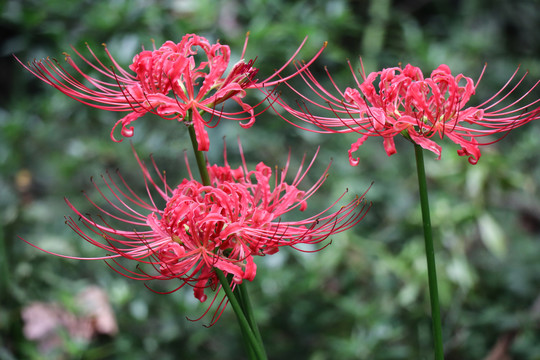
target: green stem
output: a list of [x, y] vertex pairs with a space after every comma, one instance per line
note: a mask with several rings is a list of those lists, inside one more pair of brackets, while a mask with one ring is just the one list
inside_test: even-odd
[[244, 314], [244, 312], [239, 303], [237, 297], [233, 293], [230, 287], [230, 285], [222, 271], [215, 269], [215, 271], [225, 293], [231, 305], [237, 316], [238, 321], [242, 330], [242, 332], [247, 338], [250, 344], [250, 349], [254, 352], [256, 357], [253, 359], [258, 359], [262, 360], [267, 359], [264, 349], [257, 339], [255, 332], [251, 328]]
[[256, 337], [260, 344], [263, 344], [262, 338], [256, 322], [248, 291], [247, 292], [247, 287], [245, 283], [237, 284], [237, 291], [238, 297], [246, 316], [249, 323]]
[[430, 299], [432, 319], [432, 326], [435, 355], [436, 360], [444, 360], [442, 336], [442, 329], [439, 302], [436, 270], [432, 231], [430, 216], [428, 196], [424, 163], [423, 152], [422, 148], [418, 144], [414, 144], [420, 196], [423, 224], [427, 264]]
[[[247, 302], [243, 297], [243, 292], [241, 289], [245, 290], [245, 286], [244, 283], [236, 284], [236, 288], [233, 292], [233, 294], [236, 298], [242, 310], [251, 329], [253, 330], [256, 337], [260, 344], [263, 344], [255, 321], [251, 310], [251, 306], [248, 297]], [[247, 350], [250, 356], [250, 359], [255, 358], [254, 351], [250, 344], [247, 344]], [[242, 333], [244, 337], [247, 337], [246, 334]]]
[[[206, 166], [206, 160], [202, 151], [198, 150], [198, 142], [197, 142], [195, 130], [193, 125], [189, 125], [188, 128], [189, 133], [197, 163], [199, 172], [201, 176], [202, 184], [206, 186], [210, 186], [210, 180], [208, 172]], [[190, 117], [190, 114], [186, 115]]]
[[[251, 359], [263, 360], [267, 358], [260, 333], [252, 311], [252, 307], [250, 303], [248, 294], [244, 283], [237, 285], [237, 289], [234, 293], [231, 289], [230, 284], [221, 270], [214, 268], [215, 272], [237, 317], [244, 338], [249, 342], [246, 344], [248, 353]], [[211, 185], [209, 174], [207, 168], [206, 160], [203, 152], [198, 149], [198, 144], [195, 131], [194, 126], [190, 125], [188, 129], [202, 183], [203, 185], [207, 186]], [[188, 112], [187, 117], [192, 116]]]

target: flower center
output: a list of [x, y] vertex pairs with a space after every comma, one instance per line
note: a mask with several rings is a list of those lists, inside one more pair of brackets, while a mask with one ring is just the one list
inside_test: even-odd
[[242, 237], [246, 229], [252, 230], [266, 227], [269, 222], [273, 220], [273, 215], [264, 209], [257, 206], [255, 199], [250, 190], [249, 184], [232, 181], [224, 181], [212, 186], [205, 186], [193, 180], [189, 181], [186, 180], [176, 188], [166, 206], [161, 221], [162, 225], [171, 236], [174, 241], [188, 248], [196, 248], [203, 247], [208, 251], [225, 250], [229, 248], [235, 248], [239, 242], [246, 242]]

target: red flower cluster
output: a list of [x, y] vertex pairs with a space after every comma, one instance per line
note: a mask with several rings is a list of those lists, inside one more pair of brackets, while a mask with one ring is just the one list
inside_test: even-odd
[[[232, 289], [245, 280], [254, 280], [257, 268], [253, 258], [275, 253], [283, 246], [290, 246], [301, 251], [318, 251], [319, 247], [313, 247], [332, 235], [349, 229], [361, 221], [368, 208], [361, 196], [333, 211], [343, 195], [327, 209], [303, 220], [289, 221], [281, 217], [296, 209], [303, 211], [307, 208], [307, 201], [326, 180], [328, 168], [308, 190], [300, 190], [300, 185], [313, 164], [316, 154], [306, 167], [305, 157], [292, 182], [286, 182], [290, 157], [282, 170], [273, 170], [262, 162], [249, 171], [241, 149], [242, 167], [230, 168], [224, 149], [224, 166], [206, 164], [207, 175], [202, 171], [203, 182], [195, 181], [186, 159], [189, 177], [173, 188], [152, 160], [157, 179], [134, 152], [145, 182], [148, 199], [141, 198], [118, 173], [119, 181], [110, 175], [102, 177], [105, 187], [93, 184], [108, 206], [103, 207], [85, 195], [101, 214], [93, 217], [78, 210], [70, 201], [66, 201], [80, 221], [68, 217], [66, 223], [82, 238], [106, 252], [103, 256], [92, 258], [58, 255], [73, 259], [106, 260], [109, 266], [122, 275], [137, 280], [176, 280], [174, 291], [187, 285], [193, 288], [195, 298], [202, 302], [207, 300], [207, 289], [220, 290], [221, 272], [229, 278]], [[255, 122], [255, 108], [272, 96], [273, 90], [267, 90], [302, 73], [319, 55], [324, 47], [308, 62], [298, 67], [289, 77], [281, 74], [305, 43], [300, 46], [289, 60], [271, 76], [262, 81], [256, 80], [257, 72], [253, 60], [230, 64], [230, 50], [228, 46], [212, 43], [200, 36], [188, 33], [178, 44], [168, 40], [159, 49], [145, 50], [135, 56], [128, 70], [121, 68], [105, 46], [105, 51], [113, 66], [107, 67], [88, 46], [91, 57], [87, 59], [74, 49], [81, 60], [105, 80], [101, 80], [85, 73], [68, 54], [65, 59], [74, 70], [73, 76], [54, 60], [35, 61], [24, 67], [40, 79], [69, 96], [85, 104], [105, 110], [129, 112], [112, 127], [111, 138], [116, 142], [113, 133], [120, 124], [123, 137], [133, 136], [132, 122], [149, 112], [166, 119], [175, 119], [193, 127], [198, 145], [196, 152], [199, 168], [205, 168], [204, 157], [197, 151], [207, 151], [210, 145], [206, 127], [214, 127], [221, 118], [239, 120], [242, 127], [249, 128]], [[264, 92], [266, 100], [253, 106], [244, 102], [246, 90], [256, 88]], [[240, 112], [225, 112], [223, 102], [232, 99], [240, 108]], [[227, 302], [222, 300], [211, 323], [217, 320]], [[244, 58], [248, 38], [241, 53]], [[203, 119], [203, 113], [209, 113], [209, 119]], [[211, 302], [209, 309], [218, 295], [218, 291]]]
[[508, 131], [540, 117], [539, 98], [525, 105], [519, 104], [540, 82], [536, 83], [519, 99], [509, 104], [502, 103], [521, 84], [526, 74], [508, 92], [507, 89], [517, 73], [517, 70], [503, 87], [492, 97], [480, 105], [472, 107], [466, 106], [475, 91], [479, 81], [475, 85], [472, 79], [461, 74], [453, 76], [448, 65], [441, 65], [431, 73], [431, 77], [425, 78], [419, 68], [408, 64], [405, 68], [397, 67], [389, 68], [366, 75], [362, 69], [363, 82], [360, 82], [352, 70], [358, 88], [347, 88], [342, 92], [329, 75], [330, 79], [339, 96], [333, 95], [316, 80], [309, 70], [305, 70], [301, 75], [318, 97], [324, 100], [321, 104], [296, 91], [307, 103], [331, 112], [331, 117], [317, 115], [307, 108], [298, 110], [280, 100], [277, 100], [286, 110], [297, 118], [317, 126], [320, 130], [315, 130], [292, 123], [306, 130], [325, 133], [340, 133], [355, 132], [362, 135], [349, 149], [349, 158], [351, 165], [357, 165], [359, 160], [352, 155], [368, 137], [379, 136], [383, 138], [384, 147], [388, 156], [395, 153], [394, 137], [400, 133], [422, 147], [435, 153], [440, 157], [442, 148], [434, 139], [436, 135], [440, 138], [446, 137], [462, 147], [457, 153], [462, 156], [469, 156], [469, 163], [475, 164], [481, 155], [477, 138]]
[[[123, 275], [136, 280], [179, 279], [182, 283], [171, 291], [175, 291], [186, 285], [194, 287], [194, 296], [203, 303], [207, 298], [205, 288], [217, 289], [216, 268], [231, 276], [234, 285], [254, 278], [257, 271], [253, 257], [276, 253], [282, 245], [295, 248], [301, 244], [319, 244], [331, 235], [350, 229], [363, 218], [368, 208], [362, 198], [357, 198], [332, 213], [331, 209], [341, 198], [323, 212], [299, 221], [285, 221], [280, 218], [294, 209], [305, 210], [307, 206], [306, 202], [318, 189], [327, 177], [328, 168], [314, 185], [304, 191], [298, 188], [315, 160], [316, 155], [303, 171], [304, 161], [291, 183], [284, 182], [289, 166], [289, 159], [284, 169], [273, 171], [261, 161], [254, 170], [248, 170], [242, 153], [242, 166], [232, 170], [225, 155], [225, 166], [207, 166], [212, 184], [205, 186], [192, 178], [185, 179], [175, 188], [171, 188], [154, 163], [154, 168], [159, 177], [159, 181], [155, 181], [145, 164], [137, 158], [145, 179], [149, 200], [143, 200], [126, 183], [122, 176], [119, 183], [112, 176], [102, 177], [110, 196], [106, 194], [94, 183], [100, 194], [110, 206], [109, 210], [88, 199], [103, 214], [95, 218], [80, 212], [68, 200], [67, 202], [84, 226], [71, 218], [67, 218], [68, 225], [84, 239], [110, 254], [91, 260], [100, 259], [112, 261], [111, 267]], [[133, 271], [117, 259], [124, 258], [152, 267], [137, 266]], [[156, 194], [167, 203], [164, 208], [158, 207], [152, 194]], [[81, 259], [85, 258], [60, 255], [68, 258]], [[121, 222], [126, 226], [127, 230], [121, 230]], [[119, 223], [113, 225], [106, 218]], [[305, 249], [300, 251], [317, 251]]]
[[[230, 47], [218, 43], [212, 44], [203, 37], [187, 33], [178, 44], [171, 41], [165, 42], [159, 49], [145, 50], [135, 56], [132, 63], [129, 67], [132, 72], [127, 71], [116, 62], [105, 46], [105, 51], [113, 66], [108, 67], [87, 47], [94, 61], [89, 60], [77, 51], [73, 49], [80, 58], [107, 80], [102, 80], [92, 77], [79, 68], [72, 58], [66, 54], [66, 61], [82, 78], [89, 86], [77, 79], [67, 71], [56, 61], [49, 58], [23, 66], [35, 76], [69, 96], [85, 104], [98, 108], [111, 111], [130, 112], [118, 121], [111, 132], [111, 138], [116, 141], [113, 134], [116, 126], [122, 125], [121, 134], [125, 137], [132, 137], [134, 130], [131, 123], [148, 112], [154, 113], [165, 119], [176, 119], [194, 126], [200, 151], [208, 151], [209, 141], [205, 127], [210, 127], [214, 117], [242, 121], [240, 125], [245, 128], [251, 127], [255, 120], [254, 110], [260, 103], [253, 106], [246, 104], [242, 99], [247, 88], [270, 88], [298, 74], [281, 77], [281, 73], [298, 53], [304, 44], [305, 40], [287, 62], [271, 76], [262, 81], [255, 80], [258, 70], [253, 67], [254, 60], [244, 61], [248, 37], [245, 42], [241, 60], [226, 74], [227, 69], [230, 64]], [[238, 112], [225, 112], [220, 104], [229, 99], [234, 101], [243, 109]], [[206, 121], [200, 115], [205, 112], [211, 114], [211, 118]], [[300, 70], [308, 66], [322, 51], [324, 47]]]

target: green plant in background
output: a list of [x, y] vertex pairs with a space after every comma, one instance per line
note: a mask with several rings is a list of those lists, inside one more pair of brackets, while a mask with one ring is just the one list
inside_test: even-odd
[[[61, 94], [51, 93], [21, 70], [10, 54], [29, 60], [60, 53], [72, 44], [77, 48], [106, 42], [120, 65], [129, 64], [140, 45], [152, 35], [158, 44], [193, 31], [241, 50], [246, 31], [251, 31], [248, 57], [256, 57], [261, 74], [270, 74], [309, 33], [304, 53], [313, 55], [324, 40], [330, 43], [321, 57], [338, 84], [355, 86], [343, 61], [362, 55], [367, 72], [401, 63], [418, 63], [421, 68], [432, 69], [444, 62], [457, 73], [476, 74], [486, 61], [489, 65], [475, 98], [489, 98], [491, 89], [501, 86], [519, 63], [530, 72], [529, 78], [539, 78], [538, 12], [534, 1], [495, 2], [491, 1], [378, 2], [320, 1], [225, 1], [217, 4], [205, 1], [111, 2], [13, 1], [2, 3], [2, 96], [0, 100], [0, 226], [8, 261], [0, 261], [8, 271], [9, 291], [0, 291], [3, 306], [0, 312], [1, 357], [29, 358], [37, 346], [23, 337], [20, 309], [34, 300], [54, 301], [68, 307], [73, 292], [95, 283], [107, 290], [122, 333], [113, 337], [100, 336], [83, 350], [86, 358], [171, 358], [180, 351], [186, 357], [233, 358], [243, 351], [236, 333], [224, 330], [233, 315], [227, 311], [210, 331], [168, 316], [172, 313], [198, 314], [201, 309], [182, 292], [163, 297], [127, 284], [103, 267], [67, 260], [52, 260], [18, 241], [16, 234], [39, 241], [38, 245], [55, 251], [98, 256], [91, 248], [82, 248], [57, 215], [67, 213], [61, 197], [80, 198], [79, 190], [89, 188], [88, 177], [120, 167], [125, 178], [136, 178], [137, 172], [124, 167], [132, 161], [129, 143], [102, 142], [118, 115], [82, 107]], [[395, 147], [402, 156], [388, 158], [375, 142], [362, 145], [362, 172], [352, 168], [344, 161], [333, 161], [334, 173], [320, 190], [321, 198], [337, 197], [351, 182], [364, 189], [375, 179], [369, 198], [376, 204], [357, 229], [335, 236], [330, 250], [305, 256], [287, 250], [261, 260], [257, 279], [250, 287], [262, 332], [275, 357], [366, 359], [428, 358], [431, 339], [424, 253], [418, 231], [422, 221], [415, 194], [416, 180], [409, 145], [397, 138]], [[473, 167], [459, 160], [446, 146], [442, 150], [443, 162], [425, 157], [434, 235], [440, 240], [435, 246], [447, 359], [484, 358], [493, 348], [516, 358], [537, 358], [540, 351], [533, 306], [540, 282], [538, 234], [538, 183], [540, 176], [536, 152], [539, 129], [535, 126], [514, 130], [503, 142], [484, 148], [482, 161]], [[351, 145], [357, 136], [322, 136], [289, 128], [266, 111], [249, 131], [254, 137], [241, 139], [250, 169], [259, 161], [275, 163], [290, 146], [295, 154], [309, 152], [320, 143], [319, 159], [342, 157], [344, 141]], [[137, 123], [133, 140], [141, 154], [154, 153], [158, 164], [178, 163], [177, 154], [167, 154], [158, 149], [183, 147], [191, 140], [173, 123], [150, 118]], [[208, 131], [211, 141], [218, 142], [224, 134], [233, 138], [243, 132], [235, 123], [222, 121], [218, 127]], [[182, 179], [182, 166], [167, 168], [167, 179]], [[245, 100], [255, 104], [265, 97], [253, 91]], [[281, 86], [282, 97], [293, 103], [297, 97]], [[327, 205], [312, 197], [310, 208], [323, 210]], [[83, 202], [74, 204], [83, 214], [93, 210]], [[324, 73], [312, 67], [315, 76], [324, 83]], [[219, 162], [220, 155], [209, 154], [210, 162]], [[233, 63], [241, 58], [232, 52]], [[404, 179], [397, 188], [395, 178]], [[268, 140], [262, 149], [260, 138]]]

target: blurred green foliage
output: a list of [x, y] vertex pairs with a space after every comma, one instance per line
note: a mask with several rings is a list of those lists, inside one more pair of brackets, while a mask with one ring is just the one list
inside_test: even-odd
[[[184, 318], [198, 318], [204, 310], [188, 290], [159, 296], [138, 283], [119, 276], [102, 263], [68, 260], [47, 255], [21, 242], [19, 236], [53, 252], [93, 257], [97, 253], [64, 225], [63, 216], [70, 213], [62, 198], [67, 195], [82, 211], [92, 211], [79, 192], [92, 189], [90, 178], [118, 168], [131, 183], [144, 189], [128, 141], [119, 144], [109, 141], [110, 126], [122, 115], [85, 107], [34, 79], [14, 60], [12, 53], [24, 61], [51, 56], [63, 61], [63, 52], [89, 44], [99, 55], [104, 42], [118, 61], [126, 67], [140, 47], [175, 40], [192, 31], [231, 46], [234, 56], [239, 57], [247, 30], [251, 33], [246, 57], [255, 58], [262, 78], [288, 59], [306, 35], [310, 37], [300, 56], [308, 58], [328, 40], [328, 47], [312, 69], [321, 80], [326, 80], [324, 65], [342, 87], [355, 84], [345, 59], [358, 68], [361, 55], [367, 72], [409, 61], [428, 73], [442, 62], [476, 80], [486, 62], [488, 67], [477, 93], [478, 104], [497, 91], [507, 80], [519, 64], [530, 72], [527, 85], [540, 78], [540, 4], [539, 0], [385, 1], [196, 0], [109, 1], [7, 0], [1, 2], [0, 113], [0, 359], [114, 359], [183, 358], [240, 359], [244, 354], [234, 316], [229, 310], [212, 329]], [[346, 152], [355, 135], [323, 136], [297, 130], [268, 111], [248, 131], [226, 120], [210, 133], [212, 146], [209, 156], [212, 161], [221, 162], [221, 138], [227, 134], [230, 164], [239, 163], [235, 138], [240, 136], [248, 161], [284, 165], [289, 148], [296, 162], [304, 153], [311, 154], [321, 145], [314, 179], [333, 157], [331, 176], [308, 210], [317, 212], [348, 188], [351, 194], [362, 193], [373, 183], [367, 197], [374, 205], [359, 227], [335, 237], [326, 250], [310, 255], [287, 250], [260, 260], [257, 279], [249, 286], [270, 359], [427, 359], [432, 357], [426, 274], [412, 147], [404, 141], [397, 141], [398, 154], [387, 158], [379, 139], [370, 139], [360, 148], [361, 163], [356, 169], [349, 166]], [[501, 353], [516, 359], [540, 359], [539, 309], [540, 299], [540, 165], [538, 155], [540, 125], [534, 123], [513, 132], [502, 141], [484, 148], [482, 160], [474, 167], [456, 155], [457, 147], [448, 141], [440, 162], [427, 155], [427, 168], [439, 274], [446, 359], [483, 359], [505, 339], [511, 339]], [[42, 354], [35, 342], [24, 338], [21, 308], [35, 301], [56, 302], [68, 309], [77, 291], [93, 284], [103, 287], [110, 297], [120, 329], [117, 335], [80, 343], [64, 335], [64, 348], [55, 353]], [[143, 159], [151, 153], [170, 179], [185, 177], [181, 150], [190, 147], [182, 125], [148, 117], [137, 121], [132, 142]]]

